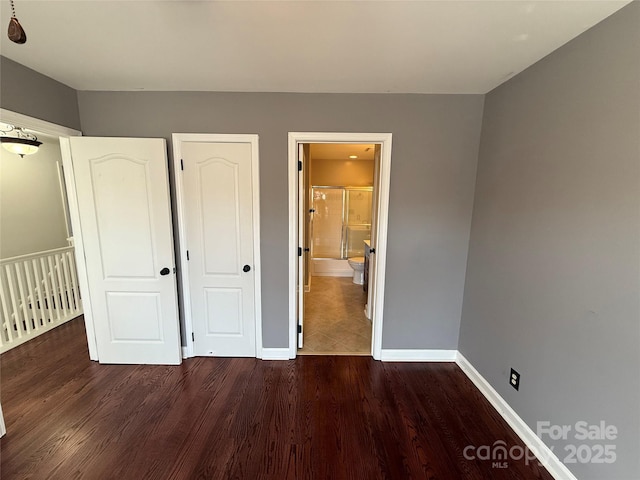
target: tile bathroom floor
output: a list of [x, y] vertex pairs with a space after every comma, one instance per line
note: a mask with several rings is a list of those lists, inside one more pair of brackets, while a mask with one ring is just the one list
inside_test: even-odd
[[319, 355], [323, 354], [334, 355], [371, 355], [372, 324], [366, 317], [364, 312], [367, 296], [360, 285], [353, 284], [351, 277], [311, 277], [311, 291], [305, 293], [304, 338], [304, 348], [298, 350], [298, 354]]

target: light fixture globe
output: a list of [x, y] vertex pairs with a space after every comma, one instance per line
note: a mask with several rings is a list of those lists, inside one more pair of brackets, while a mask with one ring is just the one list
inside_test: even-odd
[[5, 149], [10, 152], [21, 156], [33, 154], [37, 152], [39, 147], [42, 143], [37, 138], [34, 134], [25, 132], [23, 128], [7, 124], [5, 124], [5, 128], [0, 127], [0, 141]]
[[39, 147], [42, 143], [36, 139], [32, 139], [15, 137], [8, 137], [2, 136], [0, 138], [3, 148], [10, 152], [21, 156], [33, 154], [37, 152]]

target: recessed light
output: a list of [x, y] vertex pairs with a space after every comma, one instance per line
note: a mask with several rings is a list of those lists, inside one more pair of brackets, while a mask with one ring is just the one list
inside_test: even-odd
[[359, 157], [356, 155], [350, 155], [349, 158], [352, 159], [356, 159]]

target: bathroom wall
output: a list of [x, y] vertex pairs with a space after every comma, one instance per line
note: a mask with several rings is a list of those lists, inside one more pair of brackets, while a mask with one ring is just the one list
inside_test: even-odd
[[374, 166], [373, 160], [341, 160], [313, 158], [313, 155], [311, 159], [310, 178], [311, 185], [344, 186], [373, 186]]

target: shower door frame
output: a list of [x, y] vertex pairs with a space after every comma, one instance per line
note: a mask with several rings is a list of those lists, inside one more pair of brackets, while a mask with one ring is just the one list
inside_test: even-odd
[[[373, 193], [373, 186], [353, 186], [347, 185], [343, 186], [333, 185], [310, 185], [310, 205], [313, 215], [310, 221], [311, 222], [309, 239], [310, 243], [310, 258], [314, 260], [314, 235], [315, 213], [317, 213], [315, 206], [314, 189], [325, 189], [342, 190], [341, 236], [340, 249], [340, 257], [318, 257], [319, 260], [324, 258], [338, 260], [347, 260], [349, 257], [348, 250], [348, 229], [349, 225], [346, 221], [348, 217], [347, 213], [349, 210], [350, 204], [349, 192], [358, 190]], [[372, 227], [371, 223], [365, 223], [361, 224], [354, 224], [350, 226], [368, 226], [370, 231]]]
[[311, 197], [309, 205], [313, 212], [310, 222], [310, 233], [309, 238], [310, 246], [310, 258], [314, 259], [314, 228], [316, 208], [315, 207], [315, 200], [313, 196], [314, 189], [329, 189], [342, 190], [341, 236], [340, 247], [340, 258], [332, 257], [321, 257], [319, 258], [339, 259], [343, 259], [344, 251], [345, 234], [344, 233], [345, 212], [346, 204], [346, 187], [342, 186], [314, 185], [310, 186]]
[[373, 330], [371, 354], [375, 360], [381, 360], [386, 262], [391, 159], [392, 133], [336, 133], [314, 132], [288, 132], [288, 169], [289, 217], [289, 345], [287, 349], [280, 349], [282, 359], [294, 359], [297, 355], [298, 320], [297, 315], [298, 302], [297, 287], [297, 278], [299, 257], [298, 252], [298, 242], [300, 230], [305, 225], [300, 225], [299, 211], [304, 208], [304, 202], [298, 200], [298, 192], [300, 181], [299, 161], [298, 154], [300, 145], [318, 143], [373, 144], [380, 145], [379, 177], [373, 187], [377, 193], [375, 225], [372, 224], [372, 232], [375, 227], [377, 234], [377, 243], [375, 247], [376, 265], [374, 277], [369, 280], [374, 286], [375, 296], [372, 300], [373, 308], [371, 321]]
[[344, 193], [343, 216], [343, 248], [342, 253], [345, 260], [352, 256], [364, 256], [364, 248], [362, 255], [349, 255], [349, 226], [358, 226], [360, 227], [368, 225], [370, 233], [373, 227], [373, 214], [370, 223], [353, 224], [349, 225], [348, 220], [348, 213], [351, 206], [350, 204], [351, 200], [349, 194], [350, 191], [357, 191], [357, 190], [369, 192], [371, 193], [371, 207], [373, 210], [373, 191], [376, 186], [344, 186]]

